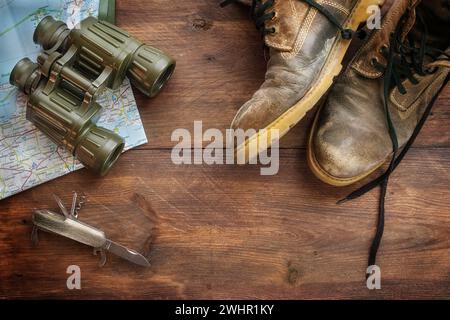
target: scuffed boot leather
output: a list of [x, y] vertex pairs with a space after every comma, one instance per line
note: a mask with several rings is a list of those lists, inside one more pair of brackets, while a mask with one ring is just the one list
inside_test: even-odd
[[[420, 11], [429, 30], [427, 45], [436, 47], [450, 55], [450, 8], [441, 0], [424, 1], [418, 6], [418, 1], [396, 0], [384, 18], [381, 30], [376, 30], [357, 54], [331, 91], [327, 100], [319, 112], [312, 128], [309, 140], [308, 153], [308, 162], [315, 175], [328, 184], [343, 186], [357, 182], [368, 176], [393, 156], [393, 145], [389, 131], [384, 102], [384, 73], [375, 66], [389, 64], [383, 52], [389, 51], [390, 36], [403, 18], [402, 38], [406, 42], [408, 38], [421, 39], [424, 32], [423, 27], [416, 15]], [[417, 71], [413, 71], [413, 76], [417, 81], [406, 78], [401, 79], [401, 84], [390, 89], [387, 103], [391, 119], [396, 132], [399, 147], [403, 146], [410, 138], [428, 106], [441, 89], [449, 73], [450, 62], [445, 54], [436, 59], [426, 58], [423, 63], [424, 74], [420, 75]]]
[[[320, 8], [310, 6], [311, 1], [299, 0], [256, 0], [252, 2], [253, 14], [257, 25], [263, 33], [266, 46], [270, 49], [270, 54], [265, 81], [260, 88], [248, 102], [243, 105], [236, 115], [231, 125], [232, 129], [254, 130], [258, 131], [262, 129], [269, 131], [275, 129], [282, 136], [304, 116], [306, 112], [312, 108], [332, 84], [333, 79], [341, 70], [341, 64], [343, 57], [347, 50], [352, 37], [360, 24], [365, 22], [371, 13], [368, 7], [372, 5], [381, 5], [385, 0], [320, 0], [312, 1], [319, 4]], [[244, 148], [259, 138], [257, 132], [239, 146], [237, 150]]]

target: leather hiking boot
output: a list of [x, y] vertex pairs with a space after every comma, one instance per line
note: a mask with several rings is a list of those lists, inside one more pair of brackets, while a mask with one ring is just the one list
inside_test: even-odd
[[276, 136], [282, 137], [312, 108], [330, 87], [335, 76], [339, 74], [342, 68], [341, 63], [352, 39], [357, 33], [358, 27], [367, 20], [372, 13], [373, 5], [380, 6], [385, 0], [256, 0], [250, 1], [226, 0], [223, 5], [237, 2], [250, 4], [253, 18], [264, 39], [265, 44], [269, 49], [269, 58], [265, 81], [260, 88], [248, 102], [243, 105], [236, 115], [231, 125], [231, 129], [241, 129], [248, 132], [245, 140], [236, 146], [236, 151], [244, 153], [246, 161], [271, 146], [271, 139], [261, 145], [260, 140], [268, 138], [260, 132], [271, 132], [276, 129]]
[[435, 100], [449, 79], [450, 67], [450, 8], [447, 1], [435, 0], [424, 1], [418, 5], [416, 0], [396, 0], [385, 17], [381, 29], [374, 31], [366, 44], [361, 48], [331, 91], [327, 100], [317, 114], [310, 135], [308, 149], [308, 162], [313, 172], [322, 180], [332, 185], [343, 186], [356, 182], [369, 175], [386, 162], [390, 161], [389, 167], [384, 173], [352, 193], [338, 203], [357, 198], [377, 187], [381, 187], [378, 210], [378, 218], [376, 230], [369, 253], [367, 274], [372, 274], [384, 230], [385, 212], [385, 201], [390, 175], [400, 163], [413, 143], [430, 113]]
[[[374, 31], [333, 87], [326, 101], [319, 111], [313, 124], [308, 143], [308, 162], [315, 175], [326, 183], [337, 186], [349, 185], [364, 179], [391, 159], [390, 171], [396, 167], [414, 140], [429, 113], [433, 101], [443, 87], [449, 73], [450, 35], [450, 8], [441, 0], [424, 1], [396, 0], [383, 19], [382, 28]], [[402, 153], [396, 152], [403, 146]]]

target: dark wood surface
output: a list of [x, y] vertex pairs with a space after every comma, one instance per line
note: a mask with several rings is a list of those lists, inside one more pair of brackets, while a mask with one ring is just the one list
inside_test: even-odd
[[[431, 117], [414, 147], [391, 179], [387, 200], [386, 227], [378, 262], [382, 271], [382, 290], [370, 291], [364, 286], [368, 250], [375, 228], [379, 192], [375, 191], [357, 200], [338, 206], [335, 202], [355, 188], [334, 188], [321, 183], [310, 173], [305, 160], [305, 138], [312, 114], [308, 115], [281, 143], [280, 173], [275, 176], [260, 176], [258, 166], [241, 166], [173, 165], [170, 158], [172, 131], [176, 128], [193, 129], [193, 120], [203, 120], [204, 127], [226, 129], [238, 109], [260, 85], [264, 77], [265, 65], [261, 42], [247, 12], [236, 6], [220, 9], [216, 0], [178, 1], [153, 0], [149, 1], [117, 0], [117, 24], [141, 39], [171, 53], [178, 61], [176, 74], [164, 92], [155, 99], [149, 100], [136, 92], [137, 100], [149, 140], [148, 144], [126, 153], [107, 177], [99, 179], [83, 170], [37, 187], [0, 202], [0, 298], [136, 298], [140, 299], [211, 298], [270, 298], [274, 299], [323, 298], [450, 298], [450, 132], [449, 121], [450, 87], [443, 92]], [[151, 268], [143, 269], [111, 256], [105, 268], [99, 268], [89, 248], [56, 236], [42, 233], [38, 247], [32, 247], [30, 240], [30, 215], [33, 208], [49, 207], [53, 201], [50, 194], [57, 193], [69, 204], [72, 190], [85, 191], [88, 201], [81, 213], [83, 220], [106, 231], [110, 238], [145, 253], [152, 262]], [[70, 264], [81, 267], [82, 290], [68, 290], [66, 269]]]

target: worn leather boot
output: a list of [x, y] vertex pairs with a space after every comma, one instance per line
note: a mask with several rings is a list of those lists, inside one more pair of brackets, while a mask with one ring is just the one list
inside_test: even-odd
[[367, 273], [371, 274], [376, 263], [376, 258], [384, 230], [385, 212], [385, 201], [390, 175], [400, 163], [413, 143], [430, 113], [436, 97], [449, 80], [450, 60], [450, 7], [448, 1], [436, 0], [429, 0], [421, 2], [414, 0], [395, 0], [392, 6], [383, 20], [382, 28], [373, 32], [366, 44], [361, 48], [331, 91], [329, 97], [318, 113], [313, 124], [308, 145], [308, 162], [315, 175], [327, 183], [338, 186], [348, 185], [365, 178], [386, 162], [390, 161], [388, 168], [385, 172], [353, 192], [338, 203], [358, 198], [376, 187], [381, 186], [376, 232], [370, 247]]
[[[258, 132], [249, 135], [236, 149], [246, 154], [246, 160], [255, 156], [254, 151], [261, 152], [262, 148], [247, 150], [249, 146], [258, 144], [258, 139], [267, 139], [261, 135], [262, 129], [268, 132], [275, 129], [280, 137], [287, 133], [319, 100], [332, 84], [334, 77], [340, 73], [342, 60], [357, 29], [372, 13], [373, 5], [380, 6], [385, 0], [255, 0], [246, 2], [251, 5], [253, 18], [264, 37], [265, 44], [269, 49], [270, 58], [268, 64], [265, 80], [261, 87], [248, 102], [243, 105], [236, 115], [231, 125], [232, 129], [254, 130]], [[263, 144], [265, 149], [270, 146], [271, 140]], [[243, 1], [228, 0], [224, 4]]]
[[367, 42], [359, 51], [331, 91], [327, 100], [318, 113], [314, 122], [309, 139], [308, 152], [308, 162], [315, 175], [328, 184], [339, 186], [350, 185], [368, 176], [392, 158], [394, 152], [406, 145], [410, 146], [412, 137], [419, 131], [429, 106], [441, 89], [449, 73], [450, 35], [450, 8], [447, 1], [437, 0], [424, 1], [418, 6], [418, 1], [408, 0], [396, 0], [384, 18], [381, 29], [373, 32]]

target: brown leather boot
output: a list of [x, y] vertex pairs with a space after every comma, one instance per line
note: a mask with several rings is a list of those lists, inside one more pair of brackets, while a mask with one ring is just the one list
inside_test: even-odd
[[[448, 56], [450, 52], [450, 9], [444, 5], [442, 0], [425, 1], [416, 8], [417, 0], [396, 0], [384, 18], [381, 30], [375, 31], [353, 59], [349, 66], [336, 83], [327, 100], [316, 117], [309, 139], [308, 154], [308, 162], [315, 175], [328, 184], [339, 186], [350, 185], [366, 177], [392, 158], [393, 150], [393, 137], [399, 147], [404, 146], [411, 137], [430, 103], [442, 87], [450, 70]], [[385, 109], [385, 96], [383, 92], [386, 87], [387, 93], [388, 120]], [[399, 39], [391, 39], [390, 34], [399, 33]], [[427, 43], [420, 43], [425, 35]], [[391, 79], [385, 79], [389, 72]], [[416, 11], [420, 18], [416, 20]], [[388, 60], [390, 52], [393, 58]], [[393, 125], [389, 128], [389, 120]], [[429, 29], [427, 36], [425, 28]]]
[[316, 116], [310, 135], [308, 149], [308, 162], [315, 175], [327, 183], [338, 186], [348, 185], [365, 178], [386, 162], [391, 161], [385, 173], [355, 191], [340, 202], [356, 198], [381, 185], [377, 230], [370, 248], [368, 266], [375, 266], [377, 253], [384, 230], [385, 198], [390, 175], [400, 163], [417, 136], [431, 111], [434, 102], [439, 93], [449, 80], [450, 66], [450, 8], [448, 1], [436, 0], [423, 1], [420, 5], [417, 0], [396, 0], [386, 15], [381, 29], [374, 32], [355, 57], [331, 91], [328, 99]]
[[[335, 76], [342, 70], [341, 62], [357, 29], [361, 23], [365, 22], [371, 13], [369, 6], [382, 4], [385, 0], [253, 0], [251, 4], [253, 16], [257, 26], [262, 32], [266, 46], [270, 49], [270, 56], [265, 81], [261, 87], [248, 102], [243, 105], [235, 117], [231, 125], [232, 129], [254, 130], [259, 131], [264, 128], [268, 131], [275, 129], [282, 136], [304, 116], [306, 112], [312, 108], [328, 89], [331, 85]], [[249, 157], [247, 146], [255, 144], [262, 136], [257, 132], [249, 137], [237, 147], [237, 151], [244, 151]], [[226, 0], [225, 5], [238, 0]], [[269, 140], [267, 147], [271, 146]]]

